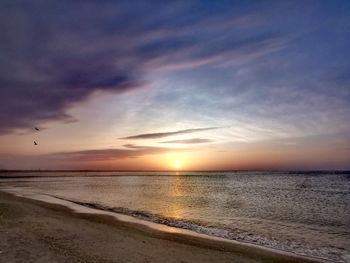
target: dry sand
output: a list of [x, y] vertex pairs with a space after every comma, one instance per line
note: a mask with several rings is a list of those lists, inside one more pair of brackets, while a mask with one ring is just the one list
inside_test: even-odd
[[0, 262], [129, 262], [204, 262], [240, 262], [245, 263], [268, 262], [316, 262], [311, 260], [306, 260], [273, 254], [248, 248], [234, 246], [208, 240], [204, 240], [187, 237], [178, 237], [174, 235], [142, 230], [106, 217], [72, 213], [69, 209], [56, 205], [45, 204], [41, 202], [15, 196], [0, 191]]

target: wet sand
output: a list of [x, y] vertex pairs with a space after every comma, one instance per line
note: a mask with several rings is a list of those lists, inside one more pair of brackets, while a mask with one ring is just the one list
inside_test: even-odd
[[160, 232], [119, 221], [110, 216], [97, 215], [86, 213], [75, 213], [71, 210], [63, 206], [14, 196], [0, 191], [0, 262], [183, 262], [240, 262], [245, 263], [268, 262], [320, 262], [315, 260], [304, 259], [287, 255], [277, 254], [243, 245], [230, 244], [213, 240]]

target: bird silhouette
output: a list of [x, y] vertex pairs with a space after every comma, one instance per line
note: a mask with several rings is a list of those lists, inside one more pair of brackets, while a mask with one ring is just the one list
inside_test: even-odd
[[35, 126], [35, 130], [40, 131], [40, 129], [36, 127]]
[[34, 141], [34, 145], [38, 145], [36, 141]]

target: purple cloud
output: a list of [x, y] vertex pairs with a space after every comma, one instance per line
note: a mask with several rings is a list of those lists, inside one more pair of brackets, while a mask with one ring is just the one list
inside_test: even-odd
[[167, 137], [171, 136], [178, 135], [193, 133], [198, 132], [212, 130], [221, 128], [219, 127], [206, 127], [208, 128], [203, 128], [187, 129], [169, 132], [152, 133], [148, 133], [135, 135], [119, 138], [122, 139], [154, 139]]
[[170, 151], [172, 150], [168, 148], [158, 147], [139, 146], [137, 147], [130, 147], [127, 149], [107, 149], [85, 150], [80, 151], [60, 152], [47, 155], [49, 158], [65, 160], [74, 161], [94, 161], [103, 160], [101, 161], [109, 160], [131, 158], [135, 158], [147, 155], [155, 154], [159, 154]]
[[[230, 61], [244, 61], [272, 52], [284, 46], [283, 37], [266, 31], [257, 33], [249, 30], [259, 23], [258, 17], [250, 13], [235, 13], [233, 8], [218, 7], [215, 14], [212, 9], [202, 8], [194, 8], [201, 3], [167, 3], [147, 1], [134, 3], [110, 2], [98, 3], [94, 1], [44, 1], [26, 2], [13, 0], [0, 2], [0, 28], [1, 32], [0, 51], [0, 134], [8, 133], [16, 129], [26, 129], [47, 120], [59, 120], [68, 121], [72, 119], [65, 110], [73, 103], [82, 101], [88, 96], [96, 91], [104, 91], [120, 93], [132, 89], [139, 89], [143, 87], [149, 73], [160, 71], [170, 71], [207, 66]], [[246, 34], [240, 35], [240, 29], [248, 30]]]

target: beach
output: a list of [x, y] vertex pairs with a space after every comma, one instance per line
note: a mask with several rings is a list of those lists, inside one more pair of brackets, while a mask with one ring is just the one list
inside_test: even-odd
[[76, 213], [63, 206], [15, 196], [0, 191], [0, 262], [166, 262], [241, 262], [245, 263], [266, 262], [321, 262], [316, 260], [294, 257], [289, 255], [277, 254], [243, 245], [242, 246], [213, 240], [178, 235], [170, 233], [164, 233], [140, 227], [134, 227], [130, 224], [116, 220], [112, 217], [83, 213]]
[[335, 262], [344, 263], [350, 262], [349, 241], [349, 192], [349, 173], [316, 172], [312, 173], [274, 172], [184, 172], [180, 173], [166, 172], [72, 172], [58, 172], [52, 171], [39, 173], [31, 172], [24, 172], [2, 174], [0, 182], [0, 190], [30, 199], [66, 207], [75, 213], [113, 218], [113, 221], [123, 222], [132, 228], [159, 234], [171, 233], [171, 238], [181, 235], [180, 242], [186, 242], [194, 237], [201, 238], [200, 245], [210, 240], [215, 240], [214, 246], [219, 243], [230, 243], [241, 248], [263, 248], [267, 251], [280, 252], [311, 258], [324, 259]]

